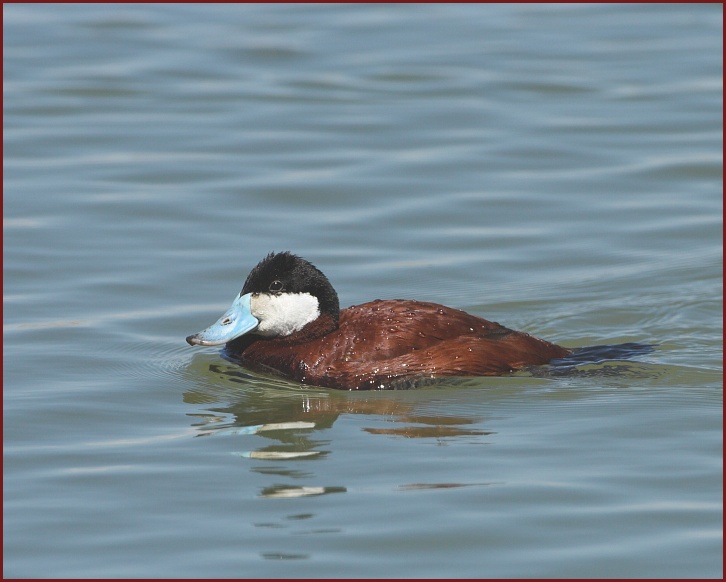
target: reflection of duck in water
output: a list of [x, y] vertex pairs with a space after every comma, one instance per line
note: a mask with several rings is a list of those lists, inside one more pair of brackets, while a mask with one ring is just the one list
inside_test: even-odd
[[228, 311], [212, 326], [186, 338], [190, 345], [214, 346], [224, 344], [228, 355], [246, 367], [276, 372], [306, 384], [350, 390], [394, 387], [398, 383], [424, 378], [460, 376], [491, 376], [507, 374], [518, 369], [572, 356], [573, 351], [476, 316], [438, 304], [411, 300], [378, 300], [340, 310], [337, 294], [325, 275], [309, 262], [289, 252], [268, 254], [249, 274], [242, 290]]
[[[363, 426], [362, 430], [371, 434], [426, 438], [441, 438], [492, 434], [478, 425], [484, 420], [481, 416], [469, 414], [453, 414], [448, 409], [442, 414], [435, 413], [426, 405], [426, 413], [419, 410], [421, 401], [408, 401], [381, 394], [374, 398], [358, 395], [348, 396], [321, 390], [290, 391], [290, 385], [270, 399], [270, 390], [232, 390], [229, 394], [220, 393], [218, 388], [214, 389], [212, 399], [231, 400], [229, 405], [213, 407], [215, 415], [201, 415], [204, 419], [197, 424], [198, 436], [225, 435], [256, 435], [270, 438], [292, 448], [293, 456], [312, 456], [322, 453], [316, 448], [324, 442], [315, 439], [315, 433], [332, 427], [339, 417], [354, 415], [387, 419], [383, 426]], [[236, 367], [212, 364], [209, 369], [225, 381], [237, 385], [260, 380]], [[280, 456], [281, 448], [275, 447], [247, 455], [259, 458]], [[199, 393], [196, 388], [184, 399], [190, 402], [199, 402]], [[225, 415], [233, 415], [233, 423], [225, 422]], [[206, 396], [204, 402], [211, 402]]]

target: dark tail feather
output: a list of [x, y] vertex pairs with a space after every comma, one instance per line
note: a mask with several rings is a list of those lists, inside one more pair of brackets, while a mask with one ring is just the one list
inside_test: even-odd
[[550, 365], [556, 367], [567, 367], [585, 364], [595, 364], [607, 361], [616, 360], [628, 360], [636, 356], [652, 353], [656, 345], [649, 344], [630, 343], [610, 345], [600, 345], [577, 348], [573, 348], [573, 353], [565, 357], [551, 360]]

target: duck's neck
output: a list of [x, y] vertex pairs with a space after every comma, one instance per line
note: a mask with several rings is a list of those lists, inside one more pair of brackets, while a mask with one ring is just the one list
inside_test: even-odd
[[323, 313], [317, 318], [303, 327], [302, 329], [287, 336], [276, 338], [276, 341], [291, 344], [303, 343], [325, 336], [338, 328], [338, 318], [327, 313]]
[[252, 344], [258, 342], [273, 342], [279, 345], [292, 345], [307, 342], [325, 336], [338, 328], [338, 319], [327, 313], [323, 313], [317, 318], [303, 327], [303, 328], [287, 336], [268, 338], [253, 334], [255, 333], [242, 336], [226, 344], [226, 348], [234, 353], [241, 353]]

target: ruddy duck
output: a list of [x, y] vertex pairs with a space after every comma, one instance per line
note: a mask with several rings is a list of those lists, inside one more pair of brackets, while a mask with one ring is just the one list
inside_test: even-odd
[[269, 253], [249, 274], [241, 291], [228, 311], [212, 326], [185, 339], [191, 345], [213, 346], [226, 344], [226, 352], [234, 360], [249, 368], [274, 372], [306, 384], [348, 390], [393, 388], [398, 384], [419, 379], [456, 376], [490, 376], [507, 374], [527, 366], [547, 364], [554, 359], [572, 355], [571, 350], [456, 309], [433, 303], [413, 300], [377, 300], [340, 310], [337, 293], [324, 274], [308, 261], [289, 252]]

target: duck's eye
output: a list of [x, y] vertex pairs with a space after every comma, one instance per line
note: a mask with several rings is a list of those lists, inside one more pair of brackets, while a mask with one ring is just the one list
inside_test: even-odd
[[269, 291], [277, 293], [283, 291], [284, 287], [283, 283], [279, 280], [274, 280], [270, 285], [269, 287]]

